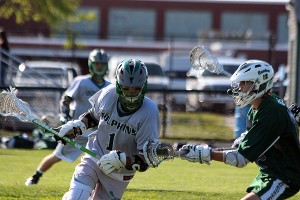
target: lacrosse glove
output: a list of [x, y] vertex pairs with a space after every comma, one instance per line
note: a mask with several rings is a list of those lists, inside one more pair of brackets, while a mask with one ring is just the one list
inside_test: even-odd
[[185, 159], [191, 162], [198, 162], [202, 164], [204, 163], [209, 165], [211, 161], [211, 149], [208, 145], [204, 144], [206, 145], [185, 145], [179, 150], [182, 151], [188, 151], [188, 153], [180, 158]]
[[55, 138], [57, 141], [61, 141], [64, 145], [65, 143], [65, 142], [62, 138], [62, 137], [66, 137], [70, 139], [74, 139], [75, 138], [79, 135], [81, 135], [86, 131], [86, 127], [84, 123], [80, 120], [75, 120], [73, 121], [69, 121], [65, 124], [61, 126], [58, 135], [59, 137], [56, 136]]
[[299, 126], [300, 124], [300, 107], [295, 104], [292, 104], [289, 108], [294, 116], [298, 124]]
[[73, 119], [72, 118], [69, 114], [61, 114], [59, 120], [60, 118], [60, 121], [64, 124], [65, 124], [69, 121]]
[[243, 140], [246, 135], [248, 132], [249, 131], [246, 131], [242, 133], [241, 136], [235, 139], [231, 147], [234, 148], [238, 148], [238, 147]]
[[111, 174], [114, 170], [118, 170], [125, 167], [126, 163], [126, 153], [114, 150], [112, 151], [110, 151], [110, 153], [103, 155], [97, 163], [97, 164], [103, 173], [107, 175]]

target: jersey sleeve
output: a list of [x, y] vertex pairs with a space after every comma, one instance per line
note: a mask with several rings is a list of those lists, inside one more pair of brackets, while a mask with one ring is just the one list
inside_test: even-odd
[[91, 112], [95, 119], [99, 120], [100, 118], [101, 110], [103, 106], [104, 104], [105, 106], [105, 102], [112, 100], [110, 97], [110, 96], [106, 98], [102, 98], [106, 95], [109, 95], [110, 92], [111, 96], [115, 90], [114, 86], [112, 85], [110, 85], [102, 89], [97, 92], [91, 97], [89, 99], [90, 104], [91, 102], [92, 107]]
[[76, 99], [80, 94], [79, 93], [80, 83], [81, 83], [80, 79], [75, 79], [66, 91], [65, 94], [65, 96], [68, 96], [72, 98], [72, 99]]
[[144, 119], [140, 124], [136, 137], [137, 148], [140, 152], [143, 148], [143, 146], [148, 140], [152, 139], [153, 140], [158, 139], [158, 138], [160, 134], [160, 123], [159, 112], [157, 106], [154, 104], [152, 104], [150, 108], [147, 109], [148, 112], [143, 113]]

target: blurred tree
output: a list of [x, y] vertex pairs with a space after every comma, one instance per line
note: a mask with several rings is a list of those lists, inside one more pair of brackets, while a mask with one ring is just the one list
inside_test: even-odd
[[54, 25], [63, 23], [63, 20], [66, 21], [72, 22], [84, 19], [89, 20], [93, 19], [94, 16], [89, 13], [85, 15], [75, 13], [77, 8], [80, 4], [82, 0], [37, 0], [39, 1], [33, 0], [0, 0], [0, 18], [7, 19], [14, 17], [17, 24], [22, 24], [26, 22], [32, 21], [37, 22], [44, 22], [50, 25]]
[[74, 13], [79, 4], [81, 0], [37, 0], [39, 1], [33, 0], [0, 0], [1, 4], [0, 11], [0, 18], [8, 19], [14, 17], [17, 24], [22, 24], [29, 21], [40, 22], [45, 22], [48, 24], [59, 24], [62, 19], [66, 18]]
[[0, 0], [0, 19], [15, 19], [16, 24], [23, 24], [27, 22], [37, 22], [35, 23], [43, 22], [49, 25], [54, 33], [58, 30], [65, 33], [67, 37], [67, 41], [65, 45], [64, 45], [66, 49], [73, 49], [71, 51], [81, 45], [75, 44], [75, 33], [70, 26], [70, 24], [79, 22], [83, 20], [89, 21], [91, 20], [95, 20], [96, 18], [95, 14], [91, 12], [82, 13], [77, 10], [82, 0]]

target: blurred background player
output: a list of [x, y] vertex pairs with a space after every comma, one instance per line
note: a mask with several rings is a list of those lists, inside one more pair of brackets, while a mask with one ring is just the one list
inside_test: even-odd
[[235, 112], [234, 114], [235, 120], [234, 135], [234, 139], [239, 138], [245, 131], [249, 130], [251, 126], [251, 122], [248, 120], [247, 115], [250, 109], [251, 105], [250, 104], [246, 106], [242, 108], [241, 108], [237, 106], [235, 108]]
[[[60, 120], [64, 123], [72, 119], [76, 119], [82, 114], [86, 111], [92, 107], [88, 99], [101, 89], [109, 85], [111, 83], [104, 79], [104, 75], [107, 73], [108, 67], [108, 56], [104, 50], [100, 49], [95, 49], [90, 52], [88, 59], [88, 65], [90, 74], [87, 75], [77, 76], [62, 96], [61, 103], [61, 115]], [[25, 185], [29, 186], [32, 185], [37, 184], [42, 174], [52, 167], [52, 165], [62, 160], [70, 162], [74, 162], [82, 153], [82, 151], [71, 145], [67, 144], [58, 143], [53, 153], [45, 157], [38, 166], [36, 173], [25, 182]], [[87, 131], [79, 137], [75, 141], [83, 146], [85, 146], [87, 142], [87, 136], [93, 131], [92, 129]], [[69, 109], [72, 103], [74, 110]]]
[[272, 94], [274, 72], [272, 66], [263, 61], [255, 60], [249, 60], [241, 65], [231, 77], [232, 85], [232, 95], [237, 106], [243, 107], [251, 103], [251, 108], [248, 115], [253, 125], [240, 141], [237, 149], [224, 151], [214, 151], [207, 145], [186, 145], [181, 148], [186, 149], [190, 152], [182, 158], [192, 162], [196, 162], [209, 164], [213, 160], [223, 162], [226, 164], [241, 168], [246, 166], [248, 162], [255, 162], [259, 168], [259, 173], [247, 189], [247, 194], [241, 200], [247, 200], [286, 199], [291, 197], [298, 193], [300, 189], [300, 155], [299, 132], [296, 120], [298, 113], [296, 107], [290, 109], [285, 105], [284, 100]]
[[[95, 153], [100, 157], [100, 161], [87, 154], [81, 158], [81, 163], [76, 166], [70, 185], [69, 191], [64, 195], [63, 199], [89, 199], [96, 184], [99, 186], [94, 194], [96, 199], [121, 199], [130, 181], [134, 176], [136, 171], [145, 172], [148, 168], [143, 153], [143, 146], [149, 140], [157, 140], [160, 132], [160, 123], [158, 107], [155, 102], [146, 97], [148, 72], [144, 63], [136, 59], [129, 59], [121, 62], [116, 69], [116, 85], [112, 84], [96, 93], [90, 100], [93, 105], [92, 109], [81, 115], [79, 120], [70, 121], [61, 127], [59, 134], [61, 136], [76, 135], [76, 132], [83, 132], [87, 129], [93, 127], [99, 127], [88, 138], [87, 148]], [[82, 131], [76, 131], [75, 127]]]

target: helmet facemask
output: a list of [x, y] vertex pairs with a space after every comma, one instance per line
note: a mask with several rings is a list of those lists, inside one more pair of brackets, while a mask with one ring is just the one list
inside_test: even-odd
[[232, 96], [236, 105], [241, 108], [247, 106], [251, 101], [255, 99], [256, 93], [255, 87], [255, 83], [251, 83], [253, 84], [245, 91], [240, 88], [240, 82], [233, 82], [232, 85], [232, 89], [231, 87], [232, 92]]
[[123, 107], [124, 108], [129, 111], [134, 111], [138, 109], [142, 105], [147, 88], [147, 82], [148, 74], [147, 69], [144, 63], [139, 60], [131, 59], [129, 60], [125, 60], [120, 63], [117, 68], [116, 73], [116, 87], [117, 93], [119, 97], [120, 102]]
[[137, 109], [142, 104], [145, 94], [147, 90], [147, 84], [145, 83], [141, 89], [139, 91], [137, 90], [131, 94], [122, 88], [122, 87], [118, 82], [116, 83], [117, 87], [117, 92], [119, 96], [120, 102], [128, 111], [133, 111]]
[[[105, 76], [107, 72], [108, 68], [108, 64], [106, 63], [104, 63], [92, 62], [90, 67], [89, 70], [90, 68], [90, 73], [97, 78], [101, 78]], [[101, 67], [98, 67], [97, 66], [97, 65], [101, 65]], [[99, 68], [101, 69], [99, 70], [98, 68]]]

